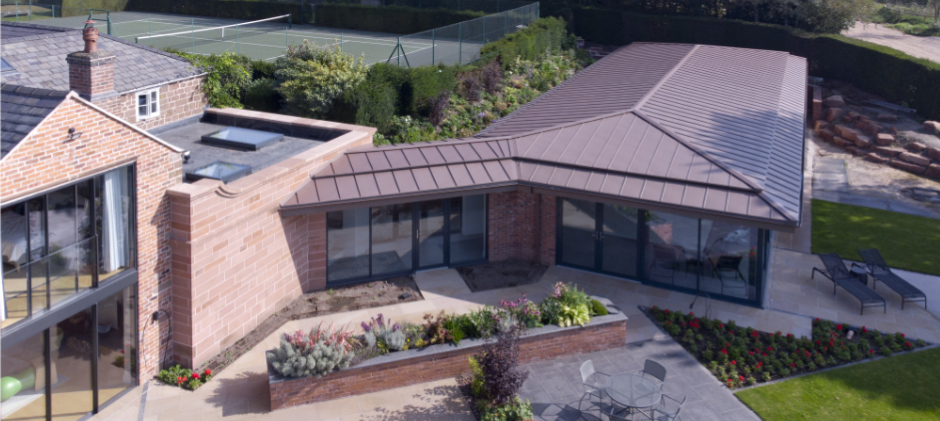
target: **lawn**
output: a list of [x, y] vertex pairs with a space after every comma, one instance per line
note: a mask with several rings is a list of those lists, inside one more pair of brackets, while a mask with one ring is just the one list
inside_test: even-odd
[[833, 370], [738, 392], [737, 396], [766, 421], [806, 419], [834, 421], [845, 420], [855, 421], [866, 420], [940, 420], [940, 359], [940, 348], [928, 350]]
[[882, 210], [823, 201], [814, 199], [812, 203], [812, 252], [816, 254], [834, 252], [847, 259], [861, 261], [861, 257], [857, 254], [857, 249], [877, 248], [890, 266], [917, 272], [940, 275], [940, 258], [937, 253], [940, 248], [940, 219], [921, 217]]

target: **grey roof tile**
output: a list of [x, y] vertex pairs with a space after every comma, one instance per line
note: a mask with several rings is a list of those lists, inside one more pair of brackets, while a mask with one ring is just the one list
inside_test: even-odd
[[63, 101], [68, 92], [24, 87], [4, 83], [0, 89], [0, 159], [2, 159], [47, 116]]
[[[11, 22], [2, 22], [0, 54], [18, 73], [1, 77], [4, 83], [56, 90], [69, 90], [67, 54], [83, 50], [84, 46], [80, 30], [52, 27], [41, 25]], [[188, 61], [176, 55], [107, 35], [101, 34], [98, 40], [98, 49], [115, 54], [114, 75], [115, 90], [120, 93], [130, 92], [146, 87], [195, 76], [204, 73], [201, 69], [194, 68]]]

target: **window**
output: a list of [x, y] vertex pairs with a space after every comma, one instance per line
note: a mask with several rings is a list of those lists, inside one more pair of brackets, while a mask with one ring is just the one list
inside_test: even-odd
[[139, 92], [137, 95], [137, 115], [138, 119], [145, 119], [155, 117], [159, 115], [159, 88], [147, 91]]

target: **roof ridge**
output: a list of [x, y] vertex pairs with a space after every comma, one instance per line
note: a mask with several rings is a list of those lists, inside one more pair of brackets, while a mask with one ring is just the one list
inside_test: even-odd
[[669, 71], [663, 75], [663, 76], [654, 86], [649, 89], [646, 94], [637, 101], [630, 110], [640, 110], [645, 103], [656, 93], [657, 93], [664, 84], [686, 63], [693, 53], [697, 51], [701, 45], [697, 44], [689, 44], [693, 46]]
[[39, 96], [64, 99], [68, 95], [69, 91], [56, 90], [41, 88], [34, 88], [7, 82], [3, 82], [0, 88], [4, 94], [8, 94], [28, 96]]
[[187, 59], [181, 56], [165, 51], [127, 40], [112, 35], [104, 34], [99, 34], [100, 37], [103, 37], [113, 41], [144, 50], [149, 52], [158, 54], [175, 60], [184, 62], [191, 65], [193, 67], [197, 67]]
[[[27, 28], [38, 29], [57, 32], [80, 32], [80, 29], [72, 28], [60, 27], [40, 24], [11, 21], [1, 21], [0, 26], [10, 26]], [[19, 38], [18, 36], [13, 38]]]

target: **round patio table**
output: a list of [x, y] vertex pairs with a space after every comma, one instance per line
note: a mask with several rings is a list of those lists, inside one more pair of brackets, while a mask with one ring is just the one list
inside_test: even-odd
[[637, 374], [622, 374], [613, 376], [610, 379], [607, 387], [607, 391], [612, 400], [623, 406], [630, 408], [648, 408], [653, 406], [660, 402], [662, 398], [662, 393], [660, 387], [653, 381]]

